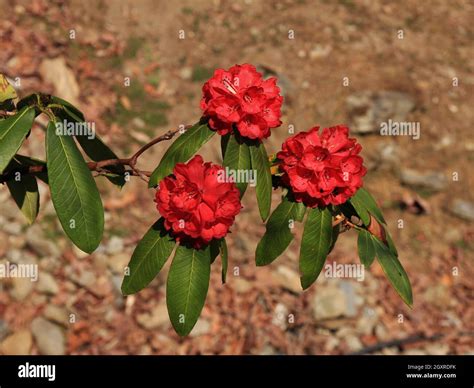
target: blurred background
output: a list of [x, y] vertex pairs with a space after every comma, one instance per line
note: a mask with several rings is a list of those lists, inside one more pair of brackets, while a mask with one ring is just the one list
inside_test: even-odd
[[[268, 152], [277, 152], [291, 125], [299, 132], [316, 125], [327, 126], [346, 123], [363, 146], [362, 155], [369, 170], [364, 184], [378, 200], [413, 286], [414, 309], [407, 308], [390, 285], [377, 262], [365, 274], [365, 280], [324, 278], [324, 272], [308, 291], [300, 290], [297, 258], [302, 229], [300, 224], [293, 244], [273, 265], [257, 268], [254, 264], [254, 249], [264, 231], [252, 191], [245, 196], [243, 210], [228, 237], [230, 268], [227, 285], [220, 285], [220, 261], [213, 266], [208, 297], [200, 319], [189, 338], [180, 339], [172, 329], [166, 312], [165, 293], [166, 267], [150, 286], [135, 296], [123, 298], [120, 292], [122, 274], [137, 241], [157, 218], [152, 191], [138, 178], [119, 190], [102, 177], [97, 179], [106, 211], [106, 230], [102, 244], [92, 256], [80, 252], [66, 239], [53, 210], [47, 186], [41, 185], [41, 212], [34, 226], [28, 227], [3, 184], [0, 188], [0, 261], [39, 265], [39, 282], [22, 279], [2, 279], [0, 283], [0, 352], [4, 354], [349, 354], [358, 352], [381, 354], [474, 354], [474, 198], [473, 191], [474, 53], [473, 2], [466, 0], [444, 1], [302, 0], [170, 1], [134, 0], [12, 1], [0, 0], [0, 71], [13, 80], [19, 77], [18, 93], [23, 97], [32, 92], [54, 93], [77, 105], [119, 156], [126, 157], [154, 137], [181, 124], [197, 122], [202, 85], [216, 69], [247, 62], [259, 66], [260, 71], [277, 77], [285, 98], [282, 127], [275, 129], [267, 143]], [[419, 123], [422, 135], [418, 141], [409, 136], [379, 136], [380, 123], [389, 119]], [[341, 235], [328, 262], [358, 263], [355, 231]], [[43, 131], [34, 130], [20, 152], [44, 158]], [[141, 168], [152, 171], [169, 143], [160, 143], [140, 159]], [[209, 160], [221, 162], [217, 137], [200, 152]], [[124, 76], [131, 78], [131, 87], [124, 87]], [[233, 276], [233, 267], [239, 267], [239, 276]], [[274, 192], [274, 206], [280, 193]]]

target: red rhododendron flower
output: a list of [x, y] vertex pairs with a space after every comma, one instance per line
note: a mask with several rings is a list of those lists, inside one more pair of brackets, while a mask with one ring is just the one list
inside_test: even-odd
[[234, 126], [242, 136], [253, 139], [263, 139], [270, 136], [270, 129], [281, 125], [281, 107], [283, 100], [280, 94], [280, 90], [276, 85], [276, 78], [263, 79], [261, 74], [257, 72], [254, 66], [247, 64], [233, 66], [229, 70], [217, 69], [214, 73], [213, 77], [206, 82], [203, 87], [203, 96], [200, 104], [205, 116], [209, 118], [209, 126], [222, 135], [229, 133]]
[[362, 178], [367, 171], [363, 164], [363, 159], [358, 155], [362, 147], [357, 143], [356, 139], [348, 137], [349, 128], [341, 125], [323, 129], [319, 135], [319, 127], [315, 127], [306, 132], [302, 132], [286, 140], [282, 146], [282, 150], [277, 154], [277, 158], [281, 160], [280, 169], [283, 173], [283, 183], [291, 189], [297, 201], [311, 207], [322, 207], [330, 204], [337, 205], [344, 203], [362, 186]]
[[164, 225], [178, 241], [190, 242], [195, 248], [199, 248], [208, 243], [214, 238], [218, 239], [224, 237], [233, 223], [235, 217], [240, 211], [241, 207], [239, 191], [233, 182], [226, 182], [223, 167], [208, 162], [204, 164], [201, 156], [196, 155], [187, 164], [177, 163], [171, 175], [165, 178], [160, 182], [155, 199], [158, 210], [165, 220]]

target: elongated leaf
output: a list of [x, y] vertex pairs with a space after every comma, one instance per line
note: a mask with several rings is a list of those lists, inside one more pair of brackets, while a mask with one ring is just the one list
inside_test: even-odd
[[13, 99], [17, 98], [17, 94], [15, 90], [12, 85], [8, 82], [7, 78], [2, 74], [0, 74], [0, 103], [3, 103], [9, 100], [13, 100]]
[[173, 168], [176, 164], [185, 162], [191, 158], [216, 132], [210, 129], [207, 123], [202, 124], [198, 123], [179, 136], [168, 149], [165, 153], [158, 166], [153, 172], [150, 178], [149, 187], [154, 187], [165, 177], [172, 173]]
[[104, 211], [99, 192], [92, 176], [72, 137], [56, 135], [55, 124], [51, 121], [47, 128], [46, 143], [47, 165], [52, 201], [62, 226], [65, 232], [75, 245], [85, 252], [90, 253], [95, 250], [101, 241], [104, 227]]
[[295, 220], [299, 222], [302, 222], [307, 209], [305, 205], [303, 203], [299, 202], [296, 203]]
[[[90, 159], [96, 162], [112, 159], [118, 159], [117, 155], [106, 145], [96, 133], [90, 134], [78, 132], [74, 134], [81, 147]], [[68, 123], [74, 123], [76, 124], [85, 123], [84, 115], [78, 109], [68, 102], [57, 97], [52, 97], [52, 103], [62, 105], [62, 108], [55, 108], [54, 111], [57, 116], [61, 121], [65, 121], [67, 126]], [[116, 175], [112, 176], [107, 176], [107, 179], [121, 188], [126, 183], [124, 175], [125, 174], [125, 170], [124, 166], [119, 165], [107, 167]]]
[[[246, 178], [250, 178], [251, 168], [251, 164], [249, 146], [243, 142], [239, 142], [235, 135], [231, 135], [228, 141], [223, 164], [230, 169], [234, 174], [238, 174], [235, 178], [241, 177]], [[240, 196], [242, 197], [246, 190], [248, 183], [245, 179], [236, 179], [236, 185], [240, 192]]]
[[3, 120], [0, 120], [0, 173], [2, 173], [21, 146], [27, 134], [32, 127], [35, 116], [34, 108], [26, 107], [15, 115]]
[[372, 241], [375, 247], [376, 254], [379, 262], [385, 274], [397, 292], [406, 304], [411, 307], [413, 303], [413, 298], [412, 291], [409, 279], [403, 267], [397, 257], [393, 254], [391, 252], [388, 247], [375, 237], [371, 236]]
[[259, 143], [260, 144], [250, 146], [251, 165], [254, 170], [256, 170], [256, 176], [257, 180], [256, 185], [256, 192], [260, 215], [263, 221], [267, 219], [270, 212], [272, 189], [272, 180], [267, 153], [263, 144]]
[[274, 261], [277, 257], [283, 253], [293, 239], [293, 235], [290, 229], [290, 220], [296, 221], [296, 217], [299, 210], [299, 204], [289, 201], [287, 197], [283, 197], [282, 201], [272, 213], [266, 225], [266, 232], [258, 244], [256, 251], [256, 265], [259, 266], [267, 265]]
[[210, 246], [211, 263], [212, 265], [218, 256], [219, 256], [220, 252], [220, 247], [221, 243], [220, 239], [215, 239], [211, 241]]
[[231, 135], [229, 132], [228, 134], [221, 136], [221, 152], [223, 161], [225, 159], [225, 155], [227, 147], [227, 145], [231, 136]]
[[398, 257], [398, 252], [390, 234], [387, 227], [385, 225], [384, 230], [385, 228], [385, 235], [388, 245], [389, 249], [392, 253], [393, 254]]
[[38, 185], [35, 177], [27, 174], [20, 176], [20, 180], [12, 179], [7, 182], [8, 189], [22, 213], [25, 217], [29, 224], [32, 224], [35, 220], [37, 216], [39, 208], [39, 196]]
[[198, 250], [180, 245], [176, 250], [176, 254], [171, 264], [167, 282], [167, 288], [166, 295], [168, 311], [170, 319], [175, 330], [180, 336], [184, 336], [190, 333], [198, 319], [206, 299], [210, 277], [210, 247], [208, 246], [204, 249]]
[[369, 226], [370, 222], [370, 218], [369, 213], [373, 215], [380, 223], [386, 223], [381, 211], [378, 206], [371, 194], [361, 187], [352, 198], [349, 200], [357, 212], [362, 221], [363, 221], [364, 225]]
[[133, 252], [131, 259], [128, 265], [129, 270], [129, 274], [125, 276], [121, 287], [123, 295], [129, 295], [138, 292], [147, 286], [161, 270], [164, 265], [171, 254], [176, 244], [175, 240], [168, 234], [164, 226], [164, 219], [160, 218], [147, 232], [140, 241]]
[[227, 272], [228, 268], [228, 254], [227, 245], [224, 237], [221, 241], [220, 249], [220, 253], [222, 264], [221, 279], [222, 277], [222, 284], [226, 283]]
[[332, 216], [330, 212], [327, 208], [323, 210], [317, 208], [310, 209], [306, 220], [302, 239], [299, 262], [299, 266], [301, 275], [301, 284], [303, 289], [307, 289], [317, 278], [323, 267], [325, 262], [331, 245], [332, 237]]
[[339, 236], [340, 232], [340, 225], [337, 225], [332, 228], [331, 244], [329, 249], [328, 254], [332, 252]]
[[367, 268], [369, 268], [373, 262], [375, 258], [375, 247], [372, 241], [372, 235], [367, 231], [363, 229], [359, 229], [358, 233], [358, 253], [361, 263]]

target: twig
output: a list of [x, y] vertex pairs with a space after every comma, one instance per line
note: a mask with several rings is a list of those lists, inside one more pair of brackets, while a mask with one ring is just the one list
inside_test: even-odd
[[[129, 158], [123, 158], [109, 159], [97, 162], [88, 162], [87, 165], [89, 170], [100, 173], [97, 175], [102, 175], [108, 173], [117, 174], [113, 170], [107, 167], [120, 166], [129, 166], [130, 170], [125, 171], [130, 175], [140, 177], [143, 181], [149, 182], [146, 178], [151, 176], [151, 172], [139, 170], [136, 166], [138, 159], [143, 153], [154, 145], [163, 141], [170, 140], [179, 132], [179, 128], [174, 130], [170, 130], [164, 134], [152, 140], [143, 146], [133, 155]], [[41, 165], [25, 166], [25, 168], [10, 171], [0, 174], [0, 183], [4, 183], [13, 178], [15, 173], [18, 172], [25, 175], [42, 173], [47, 171], [46, 164]]]

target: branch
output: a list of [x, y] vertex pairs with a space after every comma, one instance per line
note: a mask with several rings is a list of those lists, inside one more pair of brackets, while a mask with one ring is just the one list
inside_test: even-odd
[[[97, 162], [88, 162], [87, 165], [90, 171], [99, 173], [96, 175], [102, 175], [105, 173], [117, 173], [108, 168], [111, 166], [127, 166], [131, 168], [125, 172], [132, 176], [137, 176], [146, 181], [145, 177], [150, 177], [151, 172], [137, 169], [136, 166], [138, 159], [143, 153], [154, 145], [166, 140], [170, 140], [179, 132], [179, 128], [174, 130], [170, 130], [164, 134], [152, 140], [143, 146], [134, 154], [129, 158], [122, 159], [124, 158], [109, 159]], [[14, 178], [14, 173], [19, 172], [24, 175], [41, 173], [47, 171], [46, 165], [35, 165], [31, 166], [25, 166], [25, 168], [14, 170], [0, 174], [0, 183], [4, 183]], [[186, 126], [187, 128], [191, 126]]]

